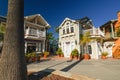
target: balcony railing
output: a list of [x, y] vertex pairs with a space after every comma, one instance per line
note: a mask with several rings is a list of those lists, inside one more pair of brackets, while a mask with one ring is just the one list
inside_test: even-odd
[[25, 33], [25, 38], [45, 38], [45, 36], [46, 38], [45, 31], [38, 31], [40, 32], [37, 31], [35, 35], [35, 33], [33, 34], [28, 32], [30, 31], [26, 30]]

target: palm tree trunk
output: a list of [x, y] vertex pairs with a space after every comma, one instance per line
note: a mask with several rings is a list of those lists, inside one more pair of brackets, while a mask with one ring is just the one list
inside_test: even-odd
[[0, 64], [0, 80], [27, 80], [27, 70], [25, 61], [24, 46], [24, 0], [8, 0], [8, 7], [7, 22], [6, 31], [5, 35], [3, 48], [2, 53]]

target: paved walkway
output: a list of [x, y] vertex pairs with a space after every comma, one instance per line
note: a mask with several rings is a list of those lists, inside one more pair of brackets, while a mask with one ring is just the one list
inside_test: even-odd
[[53, 71], [58, 70], [71, 73], [80, 75], [84, 75], [89, 77], [94, 78], [97, 80], [120, 80], [120, 60], [111, 59], [103, 60], [92, 60], [94, 59], [89, 60], [85, 60], [79, 61], [75, 60], [71, 61], [69, 59], [61, 58], [58, 59], [54, 58], [50, 58], [46, 59], [44, 61], [44, 59], [39, 62], [36, 62], [28, 65], [27, 68], [28, 66], [28, 71], [37, 71], [48, 70], [52, 72]]

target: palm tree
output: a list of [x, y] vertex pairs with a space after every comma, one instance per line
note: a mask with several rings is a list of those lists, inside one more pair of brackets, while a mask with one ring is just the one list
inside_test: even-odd
[[86, 32], [85, 34], [81, 34], [80, 37], [80, 43], [83, 47], [85, 53], [87, 53], [87, 46], [89, 45], [87, 45], [91, 40], [90, 36], [90, 32]]
[[3, 47], [2, 54], [0, 62], [0, 80], [27, 80], [27, 70], [25, 61], [24, 46], [24, 0], [8, 0], [8, 10], [7, 19], [6, 32], [5, 34]]

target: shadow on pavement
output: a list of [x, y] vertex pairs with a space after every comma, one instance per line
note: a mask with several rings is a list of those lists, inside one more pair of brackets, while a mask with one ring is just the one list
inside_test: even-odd
[[[79, 60], [68, 66], [60, 70], [66, 72], [70, 70], [72, 68], [83, 60], [82, 58], [81, 60]], [[70, 60], [66, 62], [71, 62], [73, 60]]]
[[48, 76], [50, 74], [54, 71], [56, 70], [53, 69], [47, 69], [37, 72], [32, 72], [30, 73], [29, 71], [28, 76], [28, 80], [40, 80], [44, 77]]

